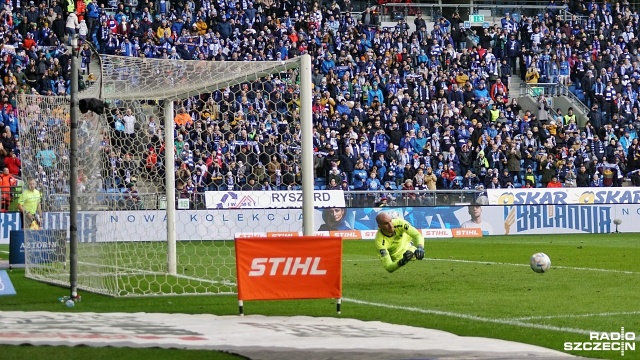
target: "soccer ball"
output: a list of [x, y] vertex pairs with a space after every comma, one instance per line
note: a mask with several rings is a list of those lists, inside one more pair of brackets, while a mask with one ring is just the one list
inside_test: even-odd
[[551, 261], [549, 257], [543, 253], [537, 253], [532, 255], [530, 261], [530, 265], [533, 271], [537, 273], [542, 273], [546, 272], [550, 269], [551, 265]]

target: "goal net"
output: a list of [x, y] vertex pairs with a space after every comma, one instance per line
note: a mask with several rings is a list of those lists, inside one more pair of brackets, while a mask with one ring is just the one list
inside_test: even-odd
[[[117, 296], [236, 293], [235, 259], [232, 240], [237, 234], [265, 234], [272, 231], [299, 233], [302, 228], [302, 209], [281, 208], [277, 209], [239, 208], [243, 201], [256, 201], [269, 190], [300, 190], [301, 174], [301, 92], [312, 87], [309, 76], [301, 76], [301, 58], [278, 62], [214, 62], [135, 58], [99, 55], [100, 71], [95, 82], [79, 93], [79, 99], [97, 98], [110, 105], [104, 115], [78, 112], [78, 194], [74, 198], [78, 206], [77, 229], [78, 289]], [[23, 176], [34, 179], [43, 196], [43, 216], [39, 225], [43, 230], [25, 230], [26, 249], [49, 249], [49, 255], [38, 252], [26, 257], [26, 277], [69, 287], [69, 233], [70, 185], [70, 102], [69, 97], [20, 96], [18, 109], [21, 128]], [[240, 198], [239, 194], [255, 194], [249, 199]]]

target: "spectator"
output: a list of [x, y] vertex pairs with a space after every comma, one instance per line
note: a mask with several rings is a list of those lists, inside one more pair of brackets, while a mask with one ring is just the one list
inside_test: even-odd
[[177, 126], [181, 127], [182, 126], [189, 126], [193, 125], [193, 120], [189, 114], [184, 107], [182, 107], [178, 110], [178, 114], [175, 116], [174, 120]]
[[128, 184], [127, 189], [124, 196], [123, 205], [126, 209], [133, 210], [142, 210], [143, 204], [140, 198], [137, 188], [136, 184], [130, 183], [132, 184]]
[[456, 175], [455, 171], [453, 169], [449, 168], [449, 164], [443, 164], [443, 169], [440, 175], [442, 179], [442, 185], [444, 189], [453, 189], [455, 183]]
[[[243, 13], [222, 9], [220, 3], [190, 5], [180, 9], [164, 0], [150, 7], [120, 4], [112, 17], [91, 1], [88, 5], [71, 3], [62, 17], [62, 7], [55, 3], [38, 9], [29, 7], [19, 25], [9, 23], [8, 42], [18, 47], [0, 73], [8, 103], [15, 102], [14, 83], [22, 91], [47, 95], [69, 91], [68, 52], [46, 48], [82, 32], [81, 25], [85, 20], [87, 41], [96, 41], [101, 52], [138, 57], [233, 61], [283, 59], [305, 52], [312, 55], [314, 92], [313, 119], [317, 164], [323, 168], [318, 177], [327, 178], [335, 162], [342, 178], [362, 190], [375, 166], [378, 181], [388, 181], [391, 168], [398, 184], [412, 178], [418, 187], [431, 185], [424, 178], [427, 167], [438, 168], [439, 161], [461, 176], [471, 171], [480, 184], [494, 182], [486, 170], [497, 168], [500, 176], [506, 167], [516, 183], [522, 183], [521, 169], [531, 166], [533, 177], [542, 176], [546, 186], [552, 171], [566, 184], [565, 169], [541, 169], [542, 152], [552, 165], [559, 158], [573, 157], [576, 168], [585, 163], [586, 174], [596, 173], [592, 159], [595, 155], [597, 166], [606, 160], [626, 173], [638, 169], [633, 131], [626, 135], [627, 124], [638, 121], [638, 86], [633, 70], [635, 38], [625, 25], [632, 20], [633, 9], [605, 14], [597, 6], [591, 24], [583, 29], [571, 20], [554, 22], [548, 15], [542, 19], [523, 17], [519, 22], [507, 14], [497, 26], [488, 28], [476, 47], [466, 49], [458, 14], [449, 19], [436, 18], [432, 24], [417, 16], [415, 32], [410, 32], [404, 21], [389, 29], [377, 27], [376, 14], [369, 9], [363, 13], [360, 25], [351, 15], [348, 3], [323, 7], [278, 7], [268, 2], [242, 4]], [[268, 174], [283, 183], [296, 184], [299, 162], [287, 148], [299, 138], [298, 118], [299, 98], [288, 74], [278, 74], [253, 83], [249, 89], [242, 84], [178, 103], [176, 149], [191, 171], [200, 158], [217, 158], [218, 146], [222, 149], [215, 179], [221, 184], [229, 179], [223, 175], [232, 170], [234, 182], [245, 179], [230, 165], [240, 153], [254, 160], [242, 159], [247, 173], [255, 173], [257, 159], [266, 165], [277, 152], [280, 175]], [[507, 99], [509, 76], [519, 73], [525, 79], [530, 69], [533, 82], [555, 81], [581, 88], [591, 112], [583, 129], [570, 111], [559, 122], [546, 102], [529, 109]], [[124, 109], [113, 115], [115, 132], [108, 136], [107, 144], [125, 153], [135, 150], [128, 146]], [[155, 155], [141, 154], [142, 159], [162, 165], [163, 150], [160, 124], [149, 132]], [[38, 124], [40, 105], [27, 104], [43, 144], [54, 123]], [[64, 160], [58, 149], [52, 149], [55, 165], [48, 169], [39, 157], [46, 179], [55, 174]], [[256, 141], [255, 149], [236, 152], [235, 141]], [[7, 128], [18, 115], [7, 108], [2, 114]], [[605, 41], [610, 33], [619, 33], [622, 39], [611, 45]], [[569, 3], [569, 9], [583, 14], [580, 3]], [[559, 46], [548, 46], [561, 33]], [[10, 130], [9, 139], [19, 133], [16, 126]], [[344, 34], [353, 34], [353, 41], [346, 42]], [[207, 131], [213, 121], [219, 130]], [[422, 177], [415, 178], [418, 168], [423, 168]], [[202, 121], [202, 132], [197, 131], [197, 121]], [[611, 17], [610, 23], [595, 20]], [[382, 153], [385, 161], [376, 165]], [[510, 151], [520, 152], [521, 160]]]
[[603, 187], [603, 183], [598, 174], [594, 174], [592, 179], [590, 183], [589, 184], [590, 187]]
[[540, 78], [540, 74], [537, 68], [533, 64], [527, 69], [525, 77], [527, 83], [530, 84], [537, 84]]
[[[79, 23], [77, 15], [73, 12], [72, 12], [68, 14], [65, 26], [65, 32], [67, 36], [67, 45], [71, 46], [71, 41], [72, 39], [76, 34], [79, 27]], [[37, 19], [34, 20], [36, 21], [31, 21], [32, 23], [36, 23]]]
[[537, 179], [535, 174], [534, 174], [532, 166], [527, 166], [527, 168], [524, 177], [524, 183], [530, 185], [528, 186], [533, 188], [537, 187]]
[[13, 149], [9, 152], [9, 156], [4, 158], [4, 162], [6, 167], [11, 175], [14, 176], [20, 176], [21, 174], [21, 162], [20, 158], [18, 158], [16, 153]]
[[559, 182], [558, 176], [554, 175], [551, 177], [551, 181], [547, 184], [546, 188], [561, 188], [563, 187], [562, 183]]
[[424, 174], [423, 181], [421, 181], [426, 187], [429, 190], [436, 190], [437, 186], [437, 178], [433, 171], [432, 167], [428, 167], [427, 170], [426, 174]]
[[9, 168], [5, 167], [0, 175], [0, 211], [4, 212], [9, 211], [9, 207], [11, 203], [13, 191], [13, 188], [17, 185], [17, 181], [13, 175], [9, 173]]

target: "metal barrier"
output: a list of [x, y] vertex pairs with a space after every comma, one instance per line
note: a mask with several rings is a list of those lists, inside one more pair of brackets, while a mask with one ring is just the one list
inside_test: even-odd
[[[559, 85], [555, 83], [537, 83], [535, 84], [521, 83], [520, 88], [520, 96], [531, 96], [535, 98], [539, 97], [541, 95], [548, 97], [552, 97], [558, 94], [559, 89]], [[560, 116], [552, 106], [550, 106], [548, 111], [547, 111], [550, 116], [555, 119]]]
[[[398, 206], [442, 206], [466, 204], [473, 203], [486, 194], [483, 190], [474, 189], [440, 190], [413, 190], [405, 191], [399, 188], [375, 191], [368, 190], [364, 191], [344, 191], [347, 207]], [[116, 192], [100, 192], [98, 193], [83, 193], [78, 196], [78, 206], [81, 211], [106, 211], [129, 210], [165, 210], [167, 200], [164, 193], [138, 193], [139, 202], [135, 204], [128, 202], [126, 193]], [[188, 195], [178, 194], [175, 199], [177, 210], [205, 210], [204, 193]], [[69, 194], [49, 194], [45, 199], [43, 206], [44, 211], [69, 211]], [[386, 203], [382, 204], [382, 198], [386, 198]]]
[[556, 96], [559, 92], [560, 89], [558, 83], [522, 83], [520, 90], [520, 96], [524, 96], [529, 95], [535, 97], [542, 95], [549, 97]]
[[[97, 193], [82, 193], [78, 195], [77, 200], [79, 209], [83, 211], [97, 211], [120, 210], [152, 210], [161, 208], [161, 199], [165, 195], [158, 193], [137, 193], [138, 201], [130, 201], [127, 193], [119, 192], [99, 192]], [[43, 210], [48, 211], [69, 211], [69, 193], [54, 193], [47, 195], [44, 199]]]
[[400, 13], [405, 17], [421, 13], [432, 20], [443, 16], [447, 17], [447, 13], [458, 13], [462, 16], [466, 16], [474, 14], [478, 14], [482, 11], [489, 11], [491, 17], [502, 17], [507, 12], [520, 15], [533, 16], [538, 16], [546, 11], [551, 10], [556, 11], [564, 21], [569, 20], [574, 14], [568, 13], [568, 6], [564, 5], [541, 5], [535, 2], [531, 5], [527, 4], [501, 5], [483, 3], [480, 1], [476, 1], [472, 4], [445, 4], [441, 3], [435, 4], [409, 3], [391, 3], [382, 4], [382, 16], [391, 17], [396, 13]]
[[[347, 207], [365, 207], [388, 206], [439, 206], [462, 205], [468, 205], [477, 201], [484, 203], [481, 197], [486, 195], [485, 191], [473, 189], [447, 190], [407, 190], [395, 189], [397, 190], [365, 191], [345, 191], [345, 201]], [[382, 199], [386, 199], [384, 203]]]
[[563, 95], [568, 97], [571, 101], [572, 102], [574, 107], [577, 108], [585, 114], [585, 115], [589, 113], [590, 111], [589, 107], [584, 104], [574, 93], [570, 91], [568, 87], [564, 85], [561, 85], [561, 90]]

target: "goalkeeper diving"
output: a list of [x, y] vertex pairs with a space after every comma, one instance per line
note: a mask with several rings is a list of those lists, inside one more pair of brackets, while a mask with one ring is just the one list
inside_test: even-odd
[[378, 231], [375, 238], [375, 242], [384, 268], [389, 272], [393, 272], [405, 265], [412, 260], [422, 260], [425, 254], [424, 249], [424, 238], [420, 232], [407, 221], [403, 219], [393, 219], [389, 213], [381, 212], [376, 217], [376, 221], [378, 225]]

